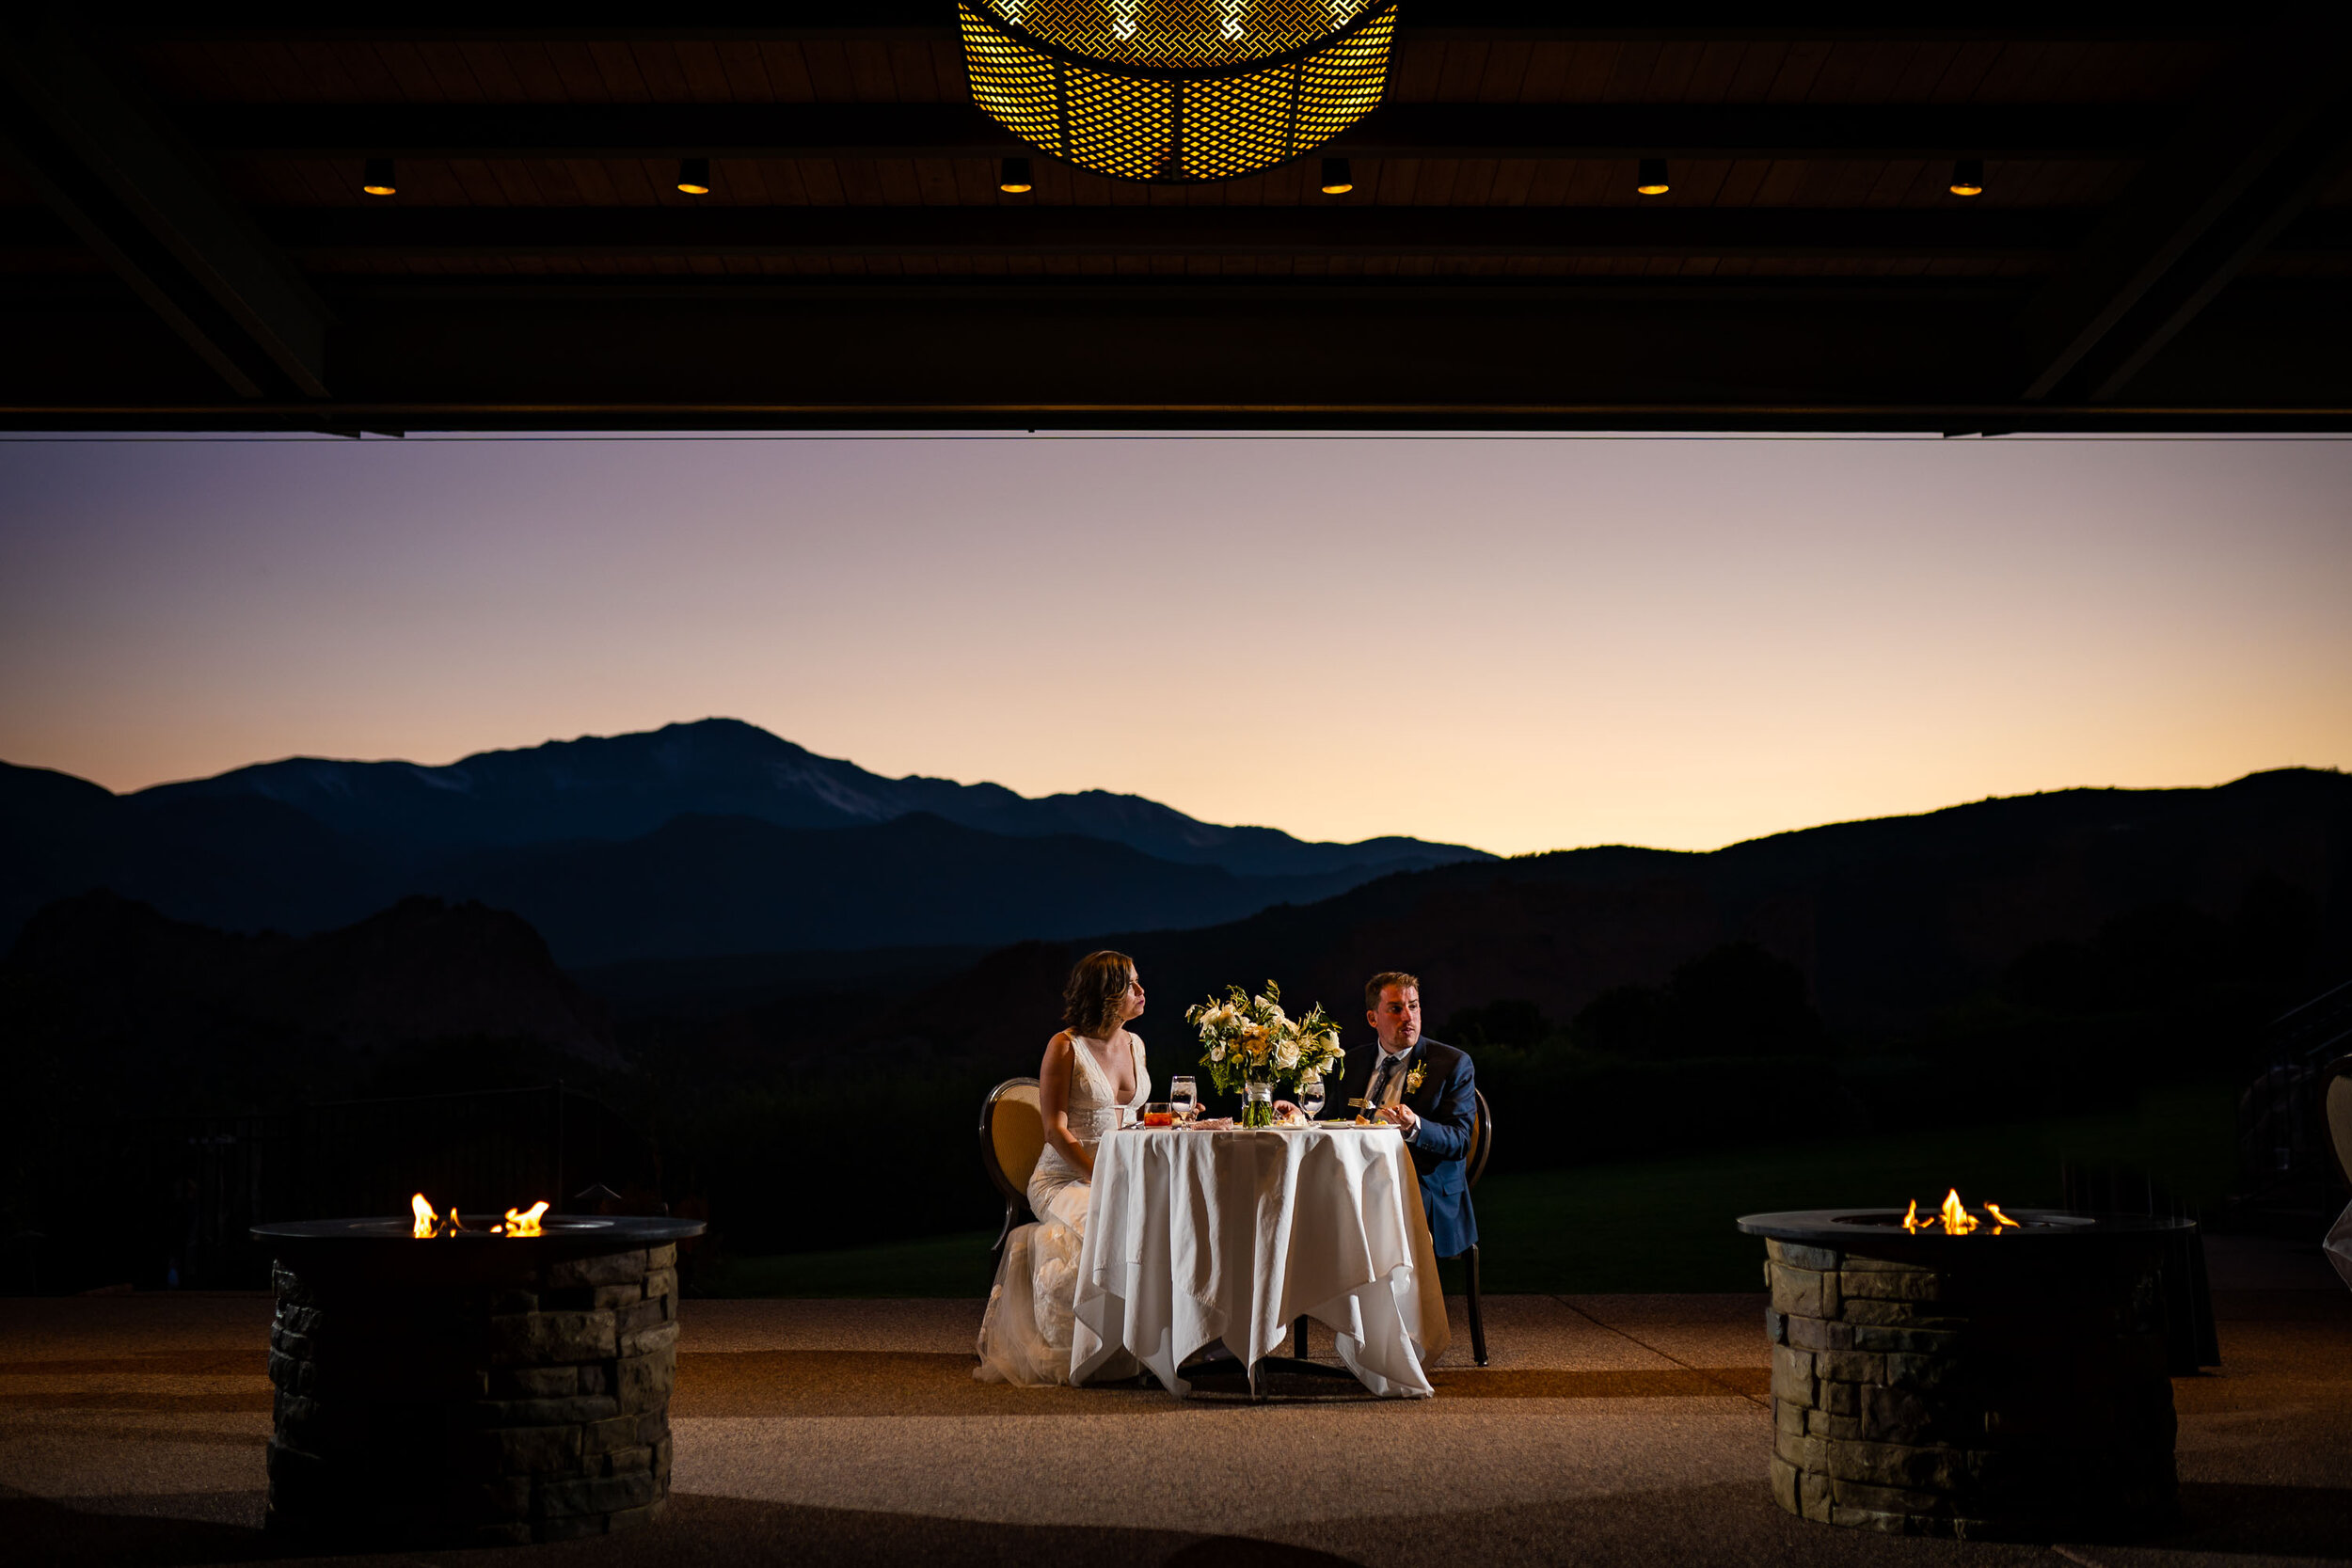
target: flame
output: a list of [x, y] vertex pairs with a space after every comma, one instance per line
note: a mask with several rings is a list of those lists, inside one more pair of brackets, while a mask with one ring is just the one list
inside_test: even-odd
[[1941, 1207], [1939, 1217], [1947, 1235], [1960, 1235], [1971, 1233], [1979, 1227], [1979, 1220], [1967, 1212], [1954, 1187], [1947, 1191], [1947, 1196]]
[[1988, 1201], [1981, 1205], [1993, 1223], [1989, 1226], [1968, 1211], [1954, 1187], [1949, 1189], [1938, 1211], [1924, 1217], [1919, 1214], [1916, 1199], [1911, 1200], [1900, 1225], [1907, 1233], [1929, 1232], [1940, 1227], [1944, 1234], [1955, 1236], [1971, 1234], [1982, 1229], [1989, 1234], [1998, 1235], [2006, 1228], [2022, 1228], [2021, 1223], [2010, 1218], [1994, 1203]]
[[[420, 1239], [453, 1236], [464, 1228], [459, 1213], [453, 1205], [446, 1213], [437, 1215], [424, 1195], [421, 1192], [413, 1195], [411, 1205], [414, 1217], [411, 1235]], [[540, 1200], [527, 1211], [506, 1210], [504, 1223], [489, 1227], [487, 1234], [527, 1237], [544, 1236], [541, 1221], [550, 1206], [547, 1200]]]

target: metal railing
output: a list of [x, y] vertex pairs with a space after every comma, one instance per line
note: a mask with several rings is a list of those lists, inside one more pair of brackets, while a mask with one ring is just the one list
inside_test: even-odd
[[2265, 1069], [2241, 1096], [2238, 1123], [2241, 1178], [2249, 1202], [2324, 1209], [2341, 1205], [2344, 1183], [2333, 1161], [2321, 1097], [2325, 1069], [2333, 1060], [2352, 1053], [2352, 981], [2344, 982], [2277, 1018], [2265, 1033]]

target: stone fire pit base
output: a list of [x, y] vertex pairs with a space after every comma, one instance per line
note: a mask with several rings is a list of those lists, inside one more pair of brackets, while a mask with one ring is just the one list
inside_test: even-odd
[[[409, 1243], [439, 1255], [375, 1249], [352, 1265], [326, 1246], [279, 1263], [269, 1372], [276, 1388], [276, 1431], [268, 1448], [268, 1528], [301, 1540], [450, 1545], [553, 1541], [628, 1528], [657, 1517], [666, 1501], [671, 1463], [668, 1403], [675, 1377], [677, 1292], [675, 1244], [536, 1261], [532, 1243], [460, 1239]], [[418, 1281], [384, 1261], [440, 1264], [447, 1258], [475, 1277]]]
[[1862, 1250], [1768, 1241], [1776, 1442], [1772, 1484], [1781, 1507], [1813, 1520], [1893, 1533], [1987, 1539], [2143, 1530], [2167, 1522], [2175, 1511], [2175, 1416], [2163, 1343], [2154, 1251], [2117, 1240], [1984, 1237], [1896, 1240]]

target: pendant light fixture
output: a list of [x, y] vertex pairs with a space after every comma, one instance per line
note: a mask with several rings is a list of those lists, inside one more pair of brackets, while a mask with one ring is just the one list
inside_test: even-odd
[[1637, 177], [1636, 192], [1643, 196], [1661, 196], [1668, 193], [1671, 189], [1666, 160], [1661, 157], [1650, 157], [1640, 160]]
[[1973, 197], [1982, 194], [1984, 189], [1984, 167], [1982, 159], [1970, 158], [1958, 160], [1954, 164], [1948, 188], [1951, 194], [1962, 197]]
[[398, 194], [393, 160], [388, 157], [376, 157], [364, 160], [361, 188], [364, 194], [373, 197], [390, 197]]
[[1113, 178], [1153, 182], [1205, 182], [1250, 174], [1312, 151], [1352, 126], [1382, 99], [1398, 0], [961, 0], [959, 14], [973, 97], [1005, 129], [1040, 151]]
[[707, 157], [689, 157], [680, 160], [675, 186], [679, 192], [693, 196], [709, 195], [712, 189], [710, 161]]

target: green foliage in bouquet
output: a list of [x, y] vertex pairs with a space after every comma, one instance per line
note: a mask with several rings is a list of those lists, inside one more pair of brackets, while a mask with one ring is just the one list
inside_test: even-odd
[[[1187, 1009], [1185, 1018], [1199, 1030], [1204, 1052], [1201, 1062], [1220, 1093], [1239, 1093], [1247, 1083], [1270, 1083], [1295, 1087], [1303, 1079], [1334, 1073], [1343, 1061], [1337, 1022], [1327, 1017], [1318, 1003], [1304, 1019], [1292, 1020], [1280, 1006], [1279, 986], [1269, 979], [1263, 993], [1252, 997], [1238, 986], [1229, 986], [1223, 1001], [1213, 997]], [[1271, 1120], [1270, 1109], [1253, 1104], [1245, 1108], [1244, 1126], [1263, 1125]]]

